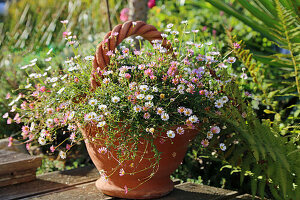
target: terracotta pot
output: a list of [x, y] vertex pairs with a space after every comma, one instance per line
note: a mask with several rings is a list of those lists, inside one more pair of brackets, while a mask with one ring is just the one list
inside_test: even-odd
[[[198, 130], [194, 130], [185, 128], [185, 131], [183, 135], [176, 134], [176, 137], [172, 139], [159, 137], [154, 140], [154, 143], [161, 154], [161, 158], [155, 174], [148, 180], [149, 175], [153, 172], [153, 169], [144, 170], [152, 164], [152, 162], [146, 159], [140, 160], [139, 155], [135, 160], [124, 162], [120, 165], [116, 160], [116, 153], [112, 151], [102, 154], [98, 152], [98, 149], [104, 146], [103, 142], [94, 140], [94, 142], [91, 141], [100, 130], [91, 126], [83, 129], [82, 132], [85, 138], [89, 138], [90, 142], [86, 142], [87, 149], [90, 156], [97, 169], [100, 171], [110, 172], [106, 175], [109, 175], [114, 169], [115, 171], [107, 180], [102, 177], [96, 181], [96, 187], [105, 194], [116, 197], [134, 199], [144, 199], [157, 198], [165, 195], [172, 191], [174, 186], [170, 178], [170, 176], [177, 168], [181, 163], [184, 157], [190, 142], [196, 137]], [[138, 147], [139, 152], [144, 154], [144, 158], [149, 158], [155, 155], [151, 152], [150, 145], [147, 146], [145, 141], [141, 141]], [[126, 174], [120, 177], [119, 170], [123, 168]], [[136, 189], [130, 190], [126, 193], [124, 187], [130, 188], [134, 188]], [[127, 174], [134, 171], [139, 172], [132, 175]], [[176, 131], [177, 126], [170, 129]], [[167, 136], [164, 132], [162, 135]], [[117, 169], [114, 168], [119, 165]]]

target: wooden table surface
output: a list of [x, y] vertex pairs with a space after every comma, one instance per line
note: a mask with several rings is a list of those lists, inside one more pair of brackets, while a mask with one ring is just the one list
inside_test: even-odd
[[[80, 168], [59, 172], [53, 172], [38, 176], [36, 180], [28, 182], [4, 187], [0, 187], [0, 200], [21, 199], [50, 200], [64, 200], [87, 199], [92, 199], [121, 200], [118, 198], [110, 197], [103, 194], [96, 189], [95, 182], [99, 177], [98, 171], [92, 166]], [[190, 183], [176, 184], [174, 191], [168, 195], [158, 199], [165, 200], [222, 200], [245, 199], [250, 200], [252, 196], [238, 194], [238, 192], [214, 187]]]

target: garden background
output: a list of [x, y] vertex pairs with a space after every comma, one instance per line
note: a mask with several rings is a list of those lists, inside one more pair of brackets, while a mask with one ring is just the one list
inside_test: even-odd
[[[103, 0], [46, 0], [40, 1], [30, 0], [6, 1], [6, 10], [0, 18], [0, 81], [1, 85], [0, 96], [0, 111], [2, 115], [9, 111], [7, 93], [14, 97], [18, 96], [17, 86], [26, 84], [24, 71], [19, 68], [37, 57], [39, 66], [45, 66], [45, 56], [51, 48], [55, 55], [52, 60], [52, 67], [59, 69], [66, 58], [73, 56], [71, 52], [66, 46], [62, 36], [65, 29], [60, 21], [65, 19], [69, 20], [67, 27], [79, 40], [82, 48], [92, 55], [96, 46], [110, 29], [110, 22], [113, 26], [130, 19], [146, 19], [148, 24], [154, 25], [157, 29], [162, 31], [168, 23], [179, 25], [182, 20], [188, 20], [189, 29], [198, 29], [204, 41], [209, 40], [225, 53], [227, 49], [232, 47], [235, 42], [242, 47], [233, 51], [240, 62], [234, 64], [235, 75], [247, 74], [247, 78], [240, 82], [240, 88], [247, 91], [249, 96], [248, 106], [255, 111], [257, 119], [266, 129], [259, 125], [247, 131], [255, 140], [253, 145], [245, 145], [244, 149], [239, 152], [230, 151], [222, 161], [210, 153], [201, 150], [196, 146], [201, 144], [196, 142], [190, 147], [183, 163], [172, 176], [181, 180], [241, 191], [271, 198], [279, 198], [294, 192], [299, 195], [299, 173], [300, 169], [299, 148], [300, 129], [299, 125], [300, 103], [299, 65], [300, 59], [300, 20], [300, 1], [295, 0], [228, 0], [222, 1], [206, 0], [179, 0], [135, 1], [109, 0], [110, 13], [110, 20], [108, 20], [107, 3]], [[48, 155], [49, 146], [37, 147], [32, 147], [29, 153], [45, 155], [39, 173], [68, 169], [91, 164], [83, 144], [73, 149], [67, 160], [61, 160], [56, 154]], [[0, 119], [0, 138], [14, 137], [20, 131], [21, 125], [8, 126], [6, 119]], [[282, 182], [279, 192], [271, 186], [270, 177], [275, 177], [271, 180]], [[273, 146], [264, 145], [264, 141], [273, 141]], [[140, 13], [141, 7], [148, 11]], [[127, 13], [129, 6], [132, 13]], [[281, 158], [282, 154], [287, 157]]]

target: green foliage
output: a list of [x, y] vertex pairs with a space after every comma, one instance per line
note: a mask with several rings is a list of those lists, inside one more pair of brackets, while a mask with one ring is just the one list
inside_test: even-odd
[[[225, 90], [229, 92], [234, 99], [233, 100], [234, 104], [224, 110], [221, 115], [215, 115], [215, 118], [226, 124], [227, 128], [226, 130], [229, 134], [227, 140], [234, 141], [232, 146], [228, 150], [221, 159], [225, 159], [231, 165], [238, 168], [241, 173], [241, 183], [243, 182], [245, 174], [251, 177], [251, 183], [252, 193], [254, 196], [258, 192], [262, 199], [266, 194], [266, 187], [269, 189], [273, 197], [277, 199], [296, 199], [299, 194], [299, 187], [294, 187], [299, 183], [300, 161], [300, 155], [296, 145], [287, 138], [289, 137], [281, 137], [277, 131], [270, 127], [270, 123], [266, 121], [262, 123], [258, 120], [256, 115], [251, 108], [251, 106], [245, 104], [241, 99], [237, 83], [228, 86]], [[242, 113], [246, 113], [246, 118], [242, 117]], [[214, 117], [213, 113], [210, 117]]]
[[[299, 14], [293, 5], [292, 1], [280, 0], [272, 1], [274, 0], [254, 1], [238, 0], [237, 2], [246, 10], [251, 14], [245, 16], [243, 12], [239, 12], [238, 10], [222, 1], [218, 1], [206, 0], [213, 5], [229, 14], [234, 16], [255, 30], [256, 30], [274, 42], [274, 44], [289, 51], [289, 54], [284, 54], [275, 52], [271, 55], [266, 55], [256, 52], [254, 55], [255, 58], [263, 63], [270, 65], [275, 69], [270, 72], [275, 75], [271, 80], [275, 88], [281, 87], [283, 89], [276, 91], [282, 96], [288, 96], [289, 98], [298, 97], [298, 101], [300, 96], [299, 73], [298, 75], [300, 57], [299, 56], [300, 51], [299, 44], [300, 40], [299, 27]], [[278, 80], [279, 77], [284, 80]]]

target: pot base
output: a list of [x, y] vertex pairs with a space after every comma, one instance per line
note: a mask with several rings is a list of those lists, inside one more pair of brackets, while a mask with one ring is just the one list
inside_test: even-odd
[[[138, 188], [131, 190], [129, 190], [126, 195], [124, 187], [121, 187], [109, 180], [105, 180], [102, 178], [98, 179], [95, 184], [97, 188], [98, 189], [103, 193], [110, 196], [122, 198], [133, 199], [149, 199], [161, 197], [166, 195], [172, 191], [174, 187], [174, 185], [172, 181], [171, 181], [169, 177], [163, 178], [160, 177], [159, 179], [152, 178], [138, 187]], [[137, 185], [136, 182], [132, 185]], [[129, 181], [128, 185], [131, 185]]]

